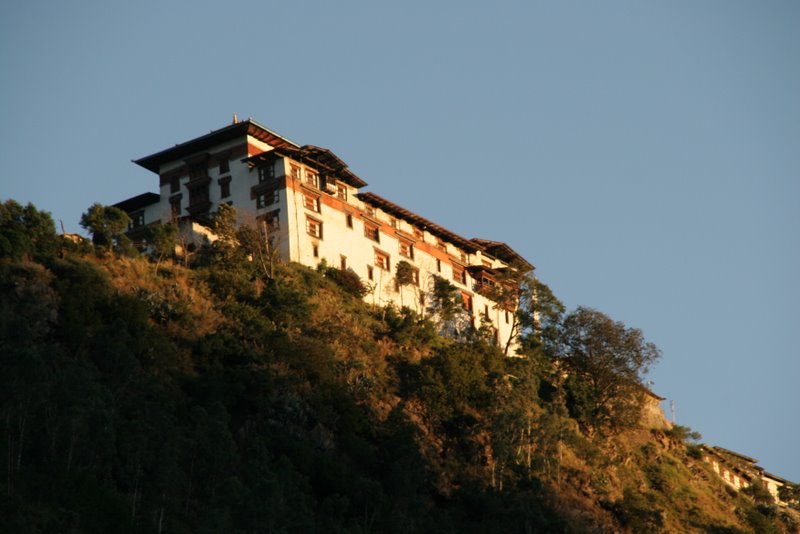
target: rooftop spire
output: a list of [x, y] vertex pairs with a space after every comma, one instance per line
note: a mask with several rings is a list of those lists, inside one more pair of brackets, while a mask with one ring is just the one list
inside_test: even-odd
[[232, 124], [238, 124], [240, 122], [238, 117], [236, 113], [233, 114], [233, 119]]

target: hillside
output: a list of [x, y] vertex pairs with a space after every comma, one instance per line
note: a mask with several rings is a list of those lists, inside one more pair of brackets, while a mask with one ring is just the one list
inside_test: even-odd
[[[687, 430], [641, 414], [646, 395], [637, 369], [595, 367], [594, 374], [578, 372], [567, 349], [581, 319], [602, 320], [591, 310], [564, 314], [556, 298], [539, 298], [540, 328], [524, 334], [520, 358], [507, 358], [480, 329], [443, 329], [441, 307], [421, 316], [407, 309], [372, 307], [360, 298], [366, 288], [346, 271], [279, 263], [267, 268], [241, 243], [223, 241], [184, 260], [142, 257], [123, 246], [105, 250], [57, 236], [48, 214], [8, 201], [0, 213], [0, 404], [3, 422], [0, 532], [427, 532], [797, 532], [796, 512], [774, 505], [763, 491], [734, 492], [711, 469]], [[603, 372], [617, 396], [603, 400], [596, 390]]]

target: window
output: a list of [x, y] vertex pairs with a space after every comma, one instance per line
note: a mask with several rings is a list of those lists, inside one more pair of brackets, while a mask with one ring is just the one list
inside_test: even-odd
[[317, 258], [319, 257], [319, 249], [318, 245], [314, 244], [312, 247], [312, 252], [314, 257]]
[[317, 238], [322, 239], [323, 235], [322, 228], [322, 222], [311, 218], [306, 218], [306, 229], [308, 234], [312, 236]]
[[336, 188], [337, 190], [337, 197], [341, 200], [346, 201], [347, 199], [347, 189], [345, 185], [341, 184], [337, 184]]
[[421, 229], [417, 228], [413, 228], [413, 234], [415, 238], [420, 239], [424, 239], [424, 233]]
[[191, 164], [189, 168], [189, 181], [200, 180], [208, 176], [208, 163], [204, 160], [203, 162]]
[[465, 253], [463, 251], [459, 251], [460, 255], [460, 257], [461, 261], [465, 262], [467, 261], [467, 257]]
[[319, 213], [320, 211], [320, 202], [319, 197], [312, 195], [308, 194], [304, 194], [303, 204], [305, 208], [313, 211]]
[[380, 235], [379, 230], [377, 226], [373, 224], [365, 222], [364, 227], [364, 236], [376, 242], [380, 242]]
[[372, 266], [371, 265], [367, 265], [367, 275], [369, 280], [374, 280], [374, 271]]
[[412, 280], [414, 284], [418, 287], [420, 284], [419, 269], [415, 267], [412, 271]]
[[220, 178], [218, 182], [220, 186], [220, 198], [226, 198], [231, 195], [230, 188], [231, 178], [229, 175], [228, 177]]
[[446, 244], [441, 238], [438, 238], [437, 241], [436, 247], [441, 250], [446, 252], [447, 249]]
[[393, 217], [390, 218], [390, 223], [391, 227], [397, 229], [399, 223], [397, 219]]
[[300, 180], [300, 172], [301, 170], [299, 166], [292, 164], [290, 166], [290, 175], [292, 179]]
[[265, 222], [267, 232], [274, 232], [280, 230], [280, 220], [279, 216], [280, 210], [276, 209], [266, 213], [263, 217], [263, 221]]
[[128, 228], [131, 229], [142, 227], [145, 224], [144, 211], [139, 211], [130, 214], [130, 222]]
[[374, 207], [368, 205], [365, 207], [365, 211], [367, 215], [371, 217], [375, 217], [375, 212]]
[[504, 310], [505, 318], [505, 323], [508, 324], [509, 324], [509, 312], [508, 310]]
[[179, 176], [175, 176], [171, 178], [170, 179], [170, 193], [175, 193], [179, 191], [180, 187], [180, 178]]
[[452, 266], [453, 274], [453, 280], [465, 285], [467, 281], [466, 278], [466, 273], [464, 269], [459, 266], [454, 265]]
[[310, 169], [306, 169], [305, 174], [305, 180], [307, 184], [312, 186], [319, 189], [319, 176], [317, 172]]
[[437, 258], [436, 263], [437, 272], [441, 273], [441, 260]]
[[472, 301], [472, 296], [467, 293], [463, 292], [461, 293], [462, 301], [462, 305], [464, 309], [470, 313], [472, 313], [473, 308]]
[[400, 255], [412, 259], [414, 258], [414, 251], [413, 246], [410, 242], [400, 241], [399, 244], [399, 251]]
[[489, 312], [489, 307], [490, 306], [486, 305], [484, 307], [484, 315], [485, 319], [489, 320], [490, 317]]
[[181, 213], [181, 203], [182, 195], [175, 195], [169, 199], [171, 213], [171, 217], [174, 219], [180, 217]]
[[375, 250], [375, 258], [374, 262], [376, 266], [384, 270], [389, 271], [390, 269], [390, 259], [389, 255], [381, 251]]
[[257, 195], [256, 200], [257, 208], [261, 209], [269, 205], [275, 204], [279, 202], [279, 191], [276, 189]]
[[340, 269], [342, 270], [346, 270], [347, 268], [347, 257], [343, 255], [340, 255]]
[[226, 158], [224, 158], [219, 160], [219, 173], [222, 174], [230, 172], [229, 160]]
[[353, 219], [352, 214], [348, 214], [350, 213], [346, 214], [346, 223], [347, 227], [352, 229], [353, 227]]
[[274, 178], [274, 168], [272, 164], [267, 165], [269, 166], [262, 167], [258, 169], [258, 178], [260, 184]]
[[206, 182], [193, 186], [189, 191], [189, 202], [190, 208], [197, 205], [209, 202], [209, 181], [204, 181]]

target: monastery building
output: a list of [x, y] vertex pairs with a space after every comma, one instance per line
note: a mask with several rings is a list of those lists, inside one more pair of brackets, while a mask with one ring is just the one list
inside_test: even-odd
[[[506, 269], [534, 270], [532, 265], [504, 243], [482, 239], [466, 239], [371, 192], [361, 192], [368, 185], [330, 150], [310, 145], [300, 146], [250, 119], [233, 124], [134, 161], [159, 176], [159, 192], [139, 195], [114, 205], [129, 213], [132, 221], [128, 236], [142, 244], [147, 225], [179, 221], [182, 230], [213, 239], [207, 227], [219, 206], [226, 203], [235, 207], [241, 221], [257, 223], [268, 232], [282, 259], [315, 267], [324, 259], [329, 266], [352, 270], [374, 290], [364, 299], [379, 305], [394, 303], [424, 312], [426, 295], [432, 288], [435, 275], [446, 279], [459, 289], [464, 308], [469, 312], [475, 326], [490, 324], [501, 346], [513, 335], [513, 308], [498, 305], [488, 297], [486, 289], [496, 284]], [[410, 264], [413, 283], [399, 287], [394, 277], [400, 261]]]

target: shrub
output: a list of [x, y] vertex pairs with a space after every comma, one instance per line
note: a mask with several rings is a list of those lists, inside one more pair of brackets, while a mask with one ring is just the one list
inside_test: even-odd
[[652, 488], [663, 493], [674, 491], [680, 481], [680, 477], [674, 467], [664, 463], [656, 463], [644, 466], [644, 471]]
[[773, 507], [761, 505], [756, 505], [740, 509], [738, 512], [741, 517], [753, 530], [759, 534], [777, 534], [782, 531], [775, 523], [773, 518], [776, 514]]
[[640, 533], [652, 533], [661, 532], [664, 525], [663, 512], [655, 507], [650, 499], [631, 488], [625, 488], [622, 499], [614, 503], [612, 509], [622, 525], [628, 527], [633, 532]]
[[330, 267], [323, 267], [323, 272], [325, 277], [331, 280], [346, 292], [358, 298], [362, 298], [367, 294], [368, 289], [363, 283], [358, 275], [351, 269], [344, 270]]
[[693, 441], [697, 441], [703, 437], [699, 432], [693, 431], [689, 426], [674, 425], [664, 433], [673, 440], [681, 442], [685, 442], [689, 440]]
[[698, 460], [702, 459], [703, 453], [701, 446], [696, 444], [689, 444], [687, 447], [687, 455], [692, 458]]
[[772, 494], [768, 490], [765, 484], [759, 480], [755, 480], [743, 490], [744, 493], [751, 496], [757, 503], [773, 503], [774, 501]]

